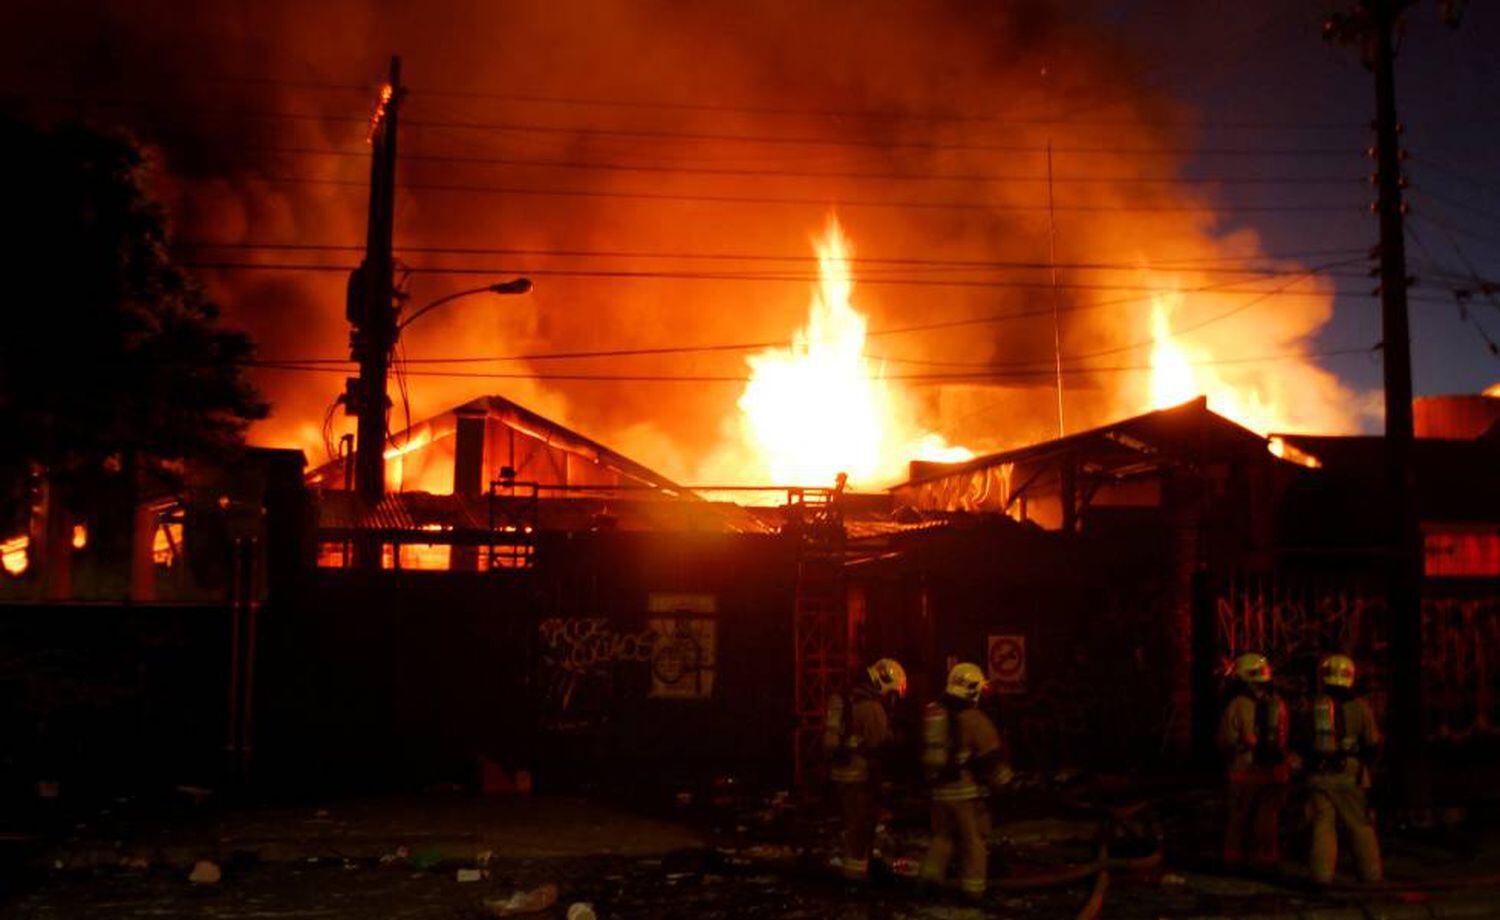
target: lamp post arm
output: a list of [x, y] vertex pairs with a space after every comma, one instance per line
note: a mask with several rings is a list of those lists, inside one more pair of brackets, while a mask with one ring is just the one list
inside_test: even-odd
[[458, 299], [476, 294], [490, 292], [490, 286], [485, 286], [463, 290], [442, 296], [426, 304], [410, 315], [400, 320], [397, 326], [398, 332], [403, 330], [420, 317], [441, 306]]

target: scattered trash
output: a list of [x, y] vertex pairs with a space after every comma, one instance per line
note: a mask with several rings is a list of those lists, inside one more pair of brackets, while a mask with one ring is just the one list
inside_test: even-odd
[[491, 861], [493, 857], [493, 851], [486, 849], [478, 852], [475, 857], [475, 862], [480, 866], [487, 866]]
[[1181, 874], [1171, 873], [1166, 873], [1161, 876], [1160, 884], [1164, 886], [1181, 886], [1187, 884], [1187, 878]]
[[55, 859], [53, 862], [53, 868], [56, 870], [62, 870], [64, 867], [64, 862], [60, 859]]
[[675, 797], [676, 804], [681, 807], [686, 807], [691, 805], [694, 797], [691, 792], [683, 791], [685, 792], [678, 792]]
[[149, 870], [150, 866], [150, 860], [141, 856], [126, 856], [121, 858], [119, 863], [119, 867], [128, 871], [143, 872]]
[[382, 855], [379, 860], [380, 864], [384, 865], [388, 865], [408, 859], [410, 854], [408, 848], [403, 845], [396, 848], [393, 852]]
[[903, 877], [915, 877], [919, 874], [920, 864], [918, 860], [907, 857], [902, 857], [891, 861], [889, 864], [891, 870], [895, 875]]
[[477, 868], [459, 868], [456, 873], [456, 881], [460, 883], [472, 883], [481, 881], [483, 875], [481, 870]]
[[196, 862], [188, 877], [189, 883], [204, 885], [218, 884], [222, 879], [222, 871], [216, 863], [204, 860]]
[[763, 844], [749, 847], [740, 852], [744, 857], [755, 860], [781, 861], [794, 859], [796, 854], [792, 847], [784, 845], [775, 845]]
[[38, 797], [44, 799], [55, 799], [59, 797], [61, 785], [57, 780], [38, 780], [35, 785], [35, 792]]
[[176, 791], [190, 798], [195, 806], [201, 806], [207, 799], [213, 795], [213, 790], [203, 787], [188, 785], [177, 785]]
[[556, 903], [559, 893], [557, 885], [549, 883], [529, 891], [518, 891], [503, 899], [485, 899], [484, 906], [496, 916], [512, 916], [539, 912], [548, 909]]
[[442, 860], [442, 852], [435, 848], [427, 848], [418, 852], [410, 858], [410, 862], [413, 867], [419, 869], [429, 869], [439, 864]]
[[576, 902], [569, 906], [566, 916], [567, 920], [597, 920], [597, 915], [592, 905], [586, 902]]

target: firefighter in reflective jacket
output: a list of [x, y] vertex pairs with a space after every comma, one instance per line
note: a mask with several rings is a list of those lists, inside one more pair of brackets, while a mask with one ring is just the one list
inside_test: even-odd
[[869, 667], [853, 689], [830, 699], [824, 727], [823, 750], [829, 761], [829, 772], [841, 809], [844, 836], [840, 870], [850, 881], [861, 881], [868, 877], [869, 857], [876, 825], [875, 796], [879, 780], [878, 759], [883, 749], [891, 745], [893, 739], [887, 707], [893, 699], [905, 695], [907, 684], [905, 671], [899, 663], [891, 659], [880, 659]]
[[1324, 884], [1332, 882], [1337, 856], [1338, 826], [1344, 828], [1353, 853], [1356, 870], [1362, 881], [1381, 881], [1383, 872], [1378, 840], [1366, 799], [1370, 776], [1368, 761], [1383, 741], [1370, 702], [1354, 693], [1355, 669], [1353, 661], [1342, 654], [1324, 656], [1319, 666], [1319, 692], [1313, 703], [1308, 785], [1310, 794], [1308, 807], [1312, 828], [1310, 867], [1313, 880]]
[[923, 882], [941, 885], [956, 850], [960, 860], [960, 885], [964, 895], [977, 900], [985, 893], [988, 859], [982, 816], [984, 787], [995, 789], [1009, 782], [1012, 774], [1002, 755], [997, 727], [977, 706], [986, 681], [979, 666], [965, 662], [952, 668], [942, 700], [928, 704], [925, 711], [923, 769], [932, 791], [932, 841], [920, 871]]
[[1232, 694], [1221, 719], [1217, 739], [1228, 765], [1228, 796], [1223, 856], [1226, 865], [1238, 865], [1246, 860], [1246, 835], [1250, 836], [1249, 860], [1260, 868], [1274, 868], [1279, 858], [1278, 835], [1280, 813], [1288, 797], [1292, 762], [1288, 752], [1288, 712], [1285, 702], [1273, 691], [1271, 665], [1262, 654], [1246, 653], [1234, 659]]

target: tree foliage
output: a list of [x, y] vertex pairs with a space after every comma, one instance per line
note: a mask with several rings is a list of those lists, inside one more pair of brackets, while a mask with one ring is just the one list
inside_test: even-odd
[[247, 424], [268, 411], [243, 371], [254, 349], [248, 335], [221, 327], [217, 308], [169, 254], [166, 214], [147, 192], [145, 156], [134, 142], [73, 125], [41, 130], [11, 119], [0, 119], [0, 147], [9, 163], [5, 172], [11, 240], [0, 342], [0, 475], [13, 485], [36, 467], [57, 479], [84, 479], [127, 463], [160, 467], [182, 460], [216, 455], [240, 445]]

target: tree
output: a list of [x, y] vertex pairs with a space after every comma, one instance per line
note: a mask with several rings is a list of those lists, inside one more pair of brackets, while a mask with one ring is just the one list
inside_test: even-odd
[[25, 496], [24, 484], [36, 470], [75, 493], [121, 469], [170, 470], [184, 460], [221, 456], [241, 444], [246, 425], [268, 411], [244, 373], [254, 349], [248, 335], [221, 327], [217, 308], [169, 253], [167, 215], [146, 191], [146, 156], [133, 141], [70, 125], [41, 130], [9, 118], [0, 118], [0, 149], [6, 152], [7, 218], [12, 228], [3, 325], [0, 329], [0, 481], [4, 486], [3, 520], [15, 520]]

